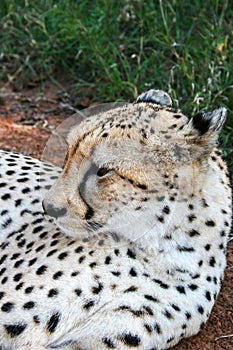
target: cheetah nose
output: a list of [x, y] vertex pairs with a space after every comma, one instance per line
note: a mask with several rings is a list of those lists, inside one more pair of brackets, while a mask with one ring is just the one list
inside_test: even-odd
[[57, 218], [65, 215], [67, 211], [65, 208], [60, 208], [56, 207], [51, 204], [48, 204], [44, 202], [46, 201], [42, 201], [42, 206], [44, 210], [48, 215], [57, 219]]

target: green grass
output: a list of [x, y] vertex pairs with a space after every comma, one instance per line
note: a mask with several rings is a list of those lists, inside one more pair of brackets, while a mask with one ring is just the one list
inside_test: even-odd
[[92, 99], [103, 102], [121, 100], [133, 100], [139, 92], [152, 88], [160, 88], [169, 92], [177, 105], [181, 107], [188, 113], [194, 113], [202, 109], [210, 110], [225, 105], [228, 109], [228, 122], [222, 135], [222, 141], [225, 152], [233, 166], [233, 87], [233, 6], [230, 0], [194, 0], [190, 2], [183, 0], [149, 0], [145, 2], [140, 0], [101, 0], [97, 1], [83, 0], [76, 1], [58, 0], [39, 0], [35, 2], [27, 0], [2, 0], [0, 6], [0, 60], [1, 66], [0, 79], [22, 86], [32, 82], [42, 82], [48, 78], [59, 81], [59, 77], [64, 77], [71, 82], [74, 93], [78, 95], [81, 88], [91, 87]]

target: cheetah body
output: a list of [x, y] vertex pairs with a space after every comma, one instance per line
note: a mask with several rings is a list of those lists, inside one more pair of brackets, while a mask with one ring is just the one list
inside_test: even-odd
[[[146, 350], [171, 348], [183, 338], [196, 334], [207, 320], [219, 292], [226, 262], [225, 252], [231, 217], [231, 197], [225, 165], [219, 152], [215, 147], [222, 110], [213, 116], [214, 122], [208, 124], [208, 130], [200, 131], [194, 120], [190, 120], [183, 114], [170, 108], [166, 95], [164, 100], [146, 100], [145, 95], [137, 103], [90, 118], [72, 132], [69, 138], [70, 146], [68, 160], [61, 175], [60, 169], [23, 155], [1, 151], [0, 156], [0, 252], [0, 345], [3, 350], [62, 349], [142, 349]], [[46, 215], [42, 208], [42, 201], [45, 196], [44, 207], [54, 217], [55, 208], [62, 208], [57, 215], [57, 220]]]

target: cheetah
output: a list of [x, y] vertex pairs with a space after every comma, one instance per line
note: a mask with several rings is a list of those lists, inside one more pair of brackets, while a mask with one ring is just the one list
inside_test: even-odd
[[225, 252], [231, 219], [231, 194], [226, 166], [217, 147], [218, 137], [226, 117], [226, 109], [222, 108], [188, 117], [183, 111], [173, 107], [170, 95], [160, 90], [150, 90], [138, 96], [135, 102], [87, 118], [68, 135], [69, 150], [63, 170], [54, 166], [20, 154], [0, 151], [0, 309], [0, 346], [2, 350], [40, 350], [51, 349], [74, 350], [126, 350], [130, 349], [157, 350], [167, 349], [175, 345], [183, 338], [196, 334], [207, 321], [220, 289], [226, 262]]

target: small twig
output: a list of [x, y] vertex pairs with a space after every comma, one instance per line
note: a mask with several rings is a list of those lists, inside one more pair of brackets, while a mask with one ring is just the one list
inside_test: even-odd
[[233, 334], [229, 334], [227, 335], [223, 335], [215, 338], [215, 340], [217, 340], [225, 338], [229, 338], [233, 337]]

